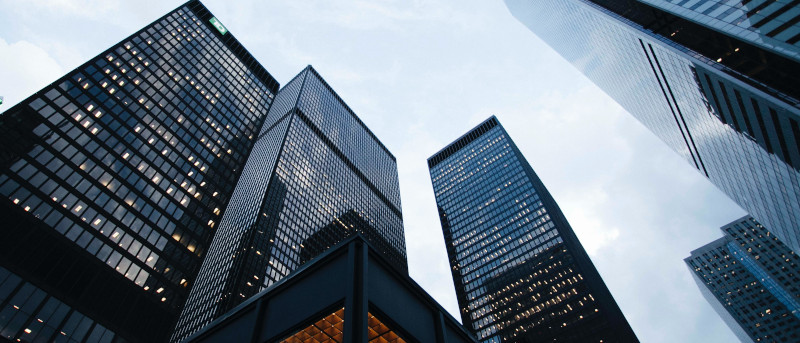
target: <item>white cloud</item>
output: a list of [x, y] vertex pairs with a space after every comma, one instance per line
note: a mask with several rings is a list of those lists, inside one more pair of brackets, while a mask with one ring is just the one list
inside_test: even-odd
[[584, 248], [590, 257], [594, 257], [599, 250], [605, 248], [613, 248], [620, 235], [620, 229], [612, 223], [605, 222], [600, 213], [596, 213], [598, 209], [604, 207], [609, 199], [608, 194], [601, 189], [594, 187], [582, 191], [578, 194], [571, 194], [566, 197], [562, 197], [560, 203], [570, 207], [568, 220]]
[[50, 83], [63, 74], [63, 70], [57, 61], [52, 58], [44, 49], [27, 41], [21, 40], [10, 44], [0, 37], [0, 81], [0, 95], [4, 96], [4, 102], [0, 111], [4, 111]]
[[408, 30], [409, 26], [422, 22], [436, 22], [442, 24], [452, 24], [467, 27], [472, 23], [484, 20], [473, 13], [460, 11], [443, 3], [437, 3], [425, 1], [413, 1], [385, 0], [373, 1], [357, 0], [346, 3], [317, 0], [317, 1], [290, 2], [291, 10], [295, 13], [301, 13], [316, 22], [336, 25], [341, 28], [357, 30], [370, 30], [381, 29], [397, 31]]
[[24, 6], [29, 7], [36, 11], [43, 11], [54, 12], [71, 17], [102, 17], [112, 12], [116, 9], [120, 7], [121, 1], [97, 0], [28, 0]]

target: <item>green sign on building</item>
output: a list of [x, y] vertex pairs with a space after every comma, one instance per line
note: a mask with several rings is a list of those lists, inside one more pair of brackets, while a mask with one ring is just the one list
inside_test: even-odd
[[208, 21], [223, 35], [225, 35], [228, 31], [226, 27], [215, 17], [213, 17]]

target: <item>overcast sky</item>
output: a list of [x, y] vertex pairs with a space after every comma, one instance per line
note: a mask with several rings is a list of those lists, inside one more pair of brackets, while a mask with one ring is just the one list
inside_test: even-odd
[[[511, 16], [502, 1], [407, 1], [380, 0], [350, 1], [207, 1], [203, 2], [282, 85], [311, 63], [398, 159], [410, 275], [459, 320], [457, 305], [425, 159], [491, 115], [495, 113], [561, 207], [637, 335], [644, 342], [731, 342], [737, 340], [700, 294], [683, 260], [691, 251], [721, 236], [719, 227], [746, 214], [613, 101]], [[61, 0], [0, 0], [0, 96], [6, 97], [1, 112], [181, 4], [177, 1]]]

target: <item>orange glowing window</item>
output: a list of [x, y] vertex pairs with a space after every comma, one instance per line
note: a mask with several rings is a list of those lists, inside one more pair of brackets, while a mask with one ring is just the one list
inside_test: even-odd
[[[339, 343], [343, 342], [344, 307], [323, 318], [311, 325], [280, 341], [280, 343]], [[368, 313], [368, 337], [369, 343], [407, 343], [401, 337], [371, 313]]]
[[368, 322], [369, 326], [368, 331], [368, 337], [369, 343], [406, 343], [406, 341], [401, 338], [392, 330], [383, 323], [378, 319], [370, 312], [368, 315]]
[[285, 339], [280, 343], [339, 343], [343, 342], [344, 307], [335, 312], [325, 317]]

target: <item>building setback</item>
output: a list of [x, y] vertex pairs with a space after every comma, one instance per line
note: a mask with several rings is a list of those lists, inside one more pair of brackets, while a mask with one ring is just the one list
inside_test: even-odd
[[637, 338], [556, 203], [496, 118], [492, 116], [488, 119], [428, 159], [431, 176], [463, 323], [482, 342], [638, 342]]
[[512, 14], [577, 68], [719, 188], [766, 226], [786, 244], [796, 251], [800, 251], [800, 167], [800, 38], [800, 4], [796, 1], [769, 1], [761, 0], [737, 2], [710, 1], [622, 0], [557, 0], [551, 1], [505, 0]]
[[173, 342], [180, 341], [252, 296], [270, 286], [301, 266], [305, 262], [354, 233], [361, 233], [391, 261], [397, 269], [408, 273], [400, 203], [397, 166], [395, 158], [310, 65], [280, 90], [255, 141], [255, 145], [207, 256], [172, 338]]
[[742, 342], [793, 342], [800, 341], [800, 258], [752, 217], [746, 216], [722, 227], [723, 237], [694, 251], [684, 260], [689, 268], [703, 295]]
[[213, 236], [279, 85], [199, 1], [190, 1], [133, 34], [0, 115], [0, 215], [5, 223], [0, 226], [0, 328], [3, 338], [16, 341], [108, 342], [112, 341], [155, 342], [167, 340], [208, 250]]

